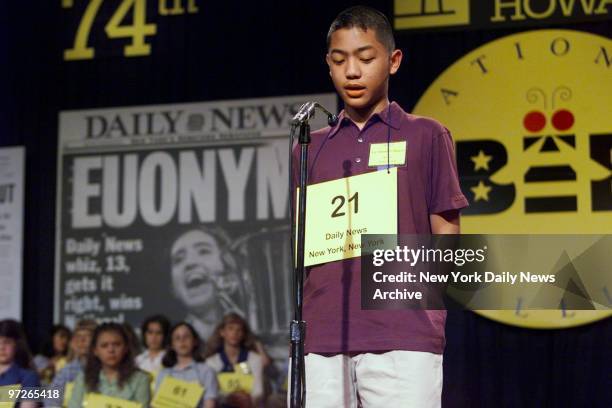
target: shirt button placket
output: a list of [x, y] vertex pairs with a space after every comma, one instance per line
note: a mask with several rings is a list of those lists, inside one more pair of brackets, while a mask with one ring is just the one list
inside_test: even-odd
[[[363, 143], [363, 138], [361, 134], [359, 134], [357, 138], [357, 142], [359, 143]], [[361, 157], [356, 157], [355, 160], [356, 163], [361, 163]], [[361, 150], [360, 148], [359, 150]]]

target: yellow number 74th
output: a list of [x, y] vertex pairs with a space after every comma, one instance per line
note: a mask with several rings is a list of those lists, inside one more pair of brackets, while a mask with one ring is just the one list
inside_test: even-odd
[[[132, 42], [124, 47], [124, 56], [128, 57], [149, 55], [151, 52], [151, 46], [145, 42], [145, 38], [156, 34], [157, 24], [146, 24], [146, 0], [122, 0], [120, 4], [104, 28], [108, 38], [131, 38]], [[73, 47], [64, 51], [64, 60], [78, 60], [93, 59], [95, 54], [94, 48], [87, 45], [93, 23], [104, 0], [89, 0], [89, 3], [81, 20], [77, 30]], [[126, 17], [130, 10], [133, 10], [133, 16], [131, 25], [121, 23]], [[72, 6], [71, 2], [65, 2], [63, 6]]]

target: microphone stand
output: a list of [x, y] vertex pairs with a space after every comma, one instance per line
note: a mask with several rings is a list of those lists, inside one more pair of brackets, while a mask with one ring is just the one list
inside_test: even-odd
[[299, 131], [298, 143], [300, 147], [299, 187], [298, 204], [297, 236], [296, 259], [292, 259], [295, 268], [294, 281], [294, 319], [291, 323], [290, 328], [291, 354], [291, 363], [290, 372], [291, 376], [290, 403], [290, 408], [303, 408], [305, 401], [305, 375], [304, 344], [306, 333], [306, 323], [302, 319], [303, 290], [304, 280], [304, 258], [306, 215], [306, 194], [308, 162], [308, 147], [311, 141], [310, 126], [307, 121], [301, 121], [296, 124]]
[[[305, 369], [304, 346], [306, 334], [306, 322], [302, 319], [303, 292], [305, 271], [304, 260], [306, 215], [306, 201], [308, 174], [308, 148], [311, 141], [310, 127], [308, 120], [314, 116], [315, 109], [320, 109], [327, 115], [329, 126], [334, 126], [338, 121], [338, 117], [330, 112], [318, 103], [310, 101], [303, 104], [293, 119], [292, 123], [289, 159], [292, 164], [293, 150], [292, 142], [295, 130], [299, 130], [298, 143], [300, 147], [299, 185], [297, 220], [297, 227], [294, 220], [295, 214], [292, 204], [291, 209], [291, 241], [292, 259], [294, 271], [294, 318], [290, 325], [291, 359], [290, 373], [291, 377], [290, 394], [290, 408], [303, 408], [305, 404], [306, 389], [305, 384]], [[293, 203], [293, 191], [290, 187], [290, 202]], [[297, 246], [293, 240], [297, 234]], [[290, 165], [290, 176], [293, 169]]]

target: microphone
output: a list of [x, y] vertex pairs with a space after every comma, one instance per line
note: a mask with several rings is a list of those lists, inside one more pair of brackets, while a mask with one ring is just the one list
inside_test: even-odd
[[329, 113], [328, 116], [328, 125], [331, 127], [335, 126], [338, 123], [339, 119], [337, 115], [335, 114]]
[[334, 126], [338, 123], [338, 119], [337, 115], [331, 113], [327, 109], [317, 102], [310, 101], [303, 104], [300, 108], [297, 113], [293, 118], [291, 122], [293, 125], [297, 125], [302, 124], [309, 121], [314, 116], [316, 107], [325, 113], [328, 118], [328, 122], [329, 126]]

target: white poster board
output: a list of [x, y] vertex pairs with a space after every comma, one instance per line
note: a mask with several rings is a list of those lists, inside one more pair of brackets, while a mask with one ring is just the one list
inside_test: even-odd
[[0, 319], [9, 318], [21, 320], [22, 314], [22, 266], [24, 195], [24, 175], [25, 149], [21, 147], [11, 147], [9, 148], [0, 148]]

